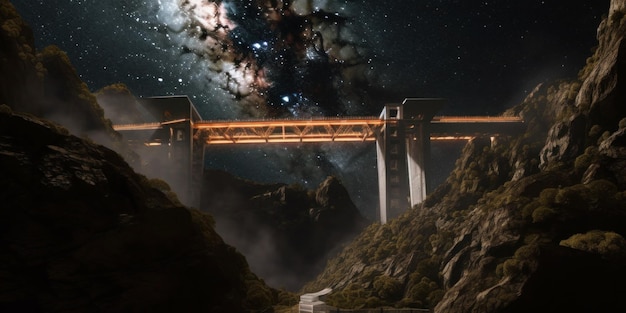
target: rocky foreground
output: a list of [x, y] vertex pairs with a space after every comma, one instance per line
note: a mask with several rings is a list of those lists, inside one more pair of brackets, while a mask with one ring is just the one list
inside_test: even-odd
[[0, 120], [0, 232], [0, 312], [246, 312], [267, 308], [277, 301], [278, 292], [269, 288], [250, 271], [244, 257], [222, 241], [213, 228], [214, 221], [211, 217], [196, 210], [186, 208], [151, 185], [149, 180], [135, 173], [119, 155], [108, 149], [69, 135], [60, 127], [31, 117], [13, 113], [4, 105]]

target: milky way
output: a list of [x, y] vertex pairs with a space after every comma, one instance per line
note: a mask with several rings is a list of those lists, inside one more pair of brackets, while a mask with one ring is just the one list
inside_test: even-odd
[[364, 97], [351, 85], [359, 82], [367, 86], [372, 85], [371, 60], [362, 34], [356, 34], [350, 18], [346, 16], [350, 4], [346, 1], [335, 2], [331, 5], [313, 1], [278, 2], [274, 1], [227, 1], [217, 2], [198, 0], [160, 0], [156, 16], [159, 23], [165, 27], [166, 35], [174, 50], [180, 49], [182, 60], [192, 59], [189, 64], [194, 81], [205, 83], [207, 87], [218, 86], [230, 94], [236, 101], [243, 113], [258, 117], [334, 115], [353, 113], [357, 111], [350, 104], [357, 99]]
[[[294, 116], [376, 115], [384, 104], [415, 96], [449, 98], [449, 104], [443, 113], [462, 114], [497, 114], [505, 108], [517, 103], [539, 82], [556, 78], [573, 78], [584, 63], [595, 43], [595, 31], [601, 15], [608, 10], [609, 1], [534, 0], [530, 1], [357, 0], [227, 1], [190, 0], [130, 0], [108, 1], [86, 0], [17, 0], [13, 3], [33, 28], [38, 48], [52, 43], [65, 50], [82, 78], [93, 91], [116, 82], [123, 82], [138, 96], [188, 94], [205, 119]], [[349, 145], [341, 147], [321, 145], [312, 147], [268, 147], [228, 148], [208, 154], [207, 165], [214, 168], [223, 168], [247, 178], [263, 181], [299, 182], [310, 188], [331, 174], [343, 177], [358, 205], [369, 210], [375, 207], [375, 156], [371, 146]]]

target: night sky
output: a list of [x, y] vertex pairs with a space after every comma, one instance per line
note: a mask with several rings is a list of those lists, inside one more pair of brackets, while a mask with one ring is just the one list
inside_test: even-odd
[[[609, 1], [530, 0], [526, 1], [357, 0], [227, 1], [190, 0], [13, 0], [14, 5], [33, 29], [38, 49], [53, 43], [66, 51], [81, 77], [93, 91], [117, 82], [125, 83], [136, 96], [187, 94], [205, 119], [296, 116], [377, 115], [385, 103], [400, 102], [407, 97], [440, 97], [448, 99], [448, 105], [439, 113], [453, 115], [496, 115], [519, 102], [540, 82], [563, 78], [575, 78], [596, 45], [595, 33], [602, 15], [608, 13]], [[312, 188], [330, 174], [340, 176], [357, 202], [366, 212], [376, 206], [375, 152], [371, 145], [319, 145], [308, 147], [269, 147], [259, 146], [222, 148], [208, 153], [207, 166], [224, 169], [246, 178], [262, 181], [297, 182]]]

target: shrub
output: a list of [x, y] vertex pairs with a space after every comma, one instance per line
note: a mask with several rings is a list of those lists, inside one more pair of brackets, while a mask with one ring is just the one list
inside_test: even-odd
[[498, 278], [501, 278], [505, 276], [504, 269], [504, 263], [501, 263], [496, 266], [495, 273]]
[[407, 299], [410, 299], [412, 302], [419, 303], [433, 307], [437, 302], [441, 300], [441, 298], [438, 298], [438, 293], [433, 293], [441, 289], [436, 282], [431, 280], [426, 277], [422, 277], [420, 282], [411, 286], [407, 292]]
[[547, 188], [543, 190], [542, 190], [539, 196], [539, 202], [540, 204], [545, 206], [549, 206], [553, 204], [557, 194], [558, 194], [558, 189], [554, 188]]
[[373, 296], [369, 296], [365, 301], [365, 307], [372, 308], [380, 307], [384, 305], [383, 300], [382, 302], [380, 298]]
[[171, 188], [167, 182], [161, 179], [155, 178], [153, 178], [148, 181], [151, 187], [155, 188], [163, 192], [170, 191], [171, 191]]
[[610, 258], [618, 258], [622, 259], [626, 258], [626, 240], [620, 235], [614, 232], [610, 232], [597, 230], [594, 230], [583, 234], [581, 233], [573, 235], [567, 239], [561, 241], [560, 245], [580, 250], [603, 255]]
[[591, 165], [592, 161], [592, 157], [586, 154], [580, 154], [575, 160], [574, 166], [575, 170], [579, 172], [585, 170]]
[[556, 210], [552, 208], [544, 206], [540, 206], [534, 210], [532, 214], [532, 219], [534, 223], [540, 223], [549, 221], [553, 218], [558, 214]]
[[602, 133], [602, 127], [596, 124], [592, 126], [589, 131], [589, 137], [593, 139], [591, 140], [597, 140], [597, 139]]
[[247, 289], [246, 299], [247, 305], [251, 308], [256, 308], [261, 309], [271, 307], [273, 303], [273, 295], [270, 289], [258, 280], [250, 280], [246, 282], [248, 291]]
[[600, 137], [597, 142], [600, 143], [608, 139], [611, 135], [612, 134], [608, 131], [604, 131]]
[[433, 291], [428, 295], [427, 299], [430, 307], [433, 308], [434, 308], [435, 305], [440, 302], [443, 297], [445, 293], [442, 289], [438, 289]]
[[526, 219], [530, 217], [532, 218], [532, 215], [535, 210], [542, 205], [537, 201], [532, 201], [523, 207], [521, 211], [522, 218]]
[[530, 244], [528, 245], [524, 245], [517, 249], [514, 255], [514, 257], [520, 260], [529, 260], [535, 257], [539, 252], [538, 248], [536, 245]]
[[374, 293], [381, 299], [387, 302], [392, 303], [397, 301], [402, 298], [403, 294], [403, 287], [401, 283], [396, 279], [391, 277], [385, 276], [379, 276], [375, 278], [373, 285], [374, 289]]
[[327, 298], [327, 303], [330, 305], [341, 308], [356, 309], [364, 307], [366, 303], [366, 299], [370, 298], [372, 296], [371, 292], [367, 291], [361, 286], [357, 284], [353, 283], [348, 286], [344, 289], [338, 292], [334, 292], [330, 294]]
[[416, 271], [420, 274], [432, 280], [436, 280], [439, 276], [439, 263], [432, 259], [426, 259], [419, 262], [416, 267]]
[[12, 112], [12, 110], [9, 106], [5, 104], [1, 104], [0, 107], [0, 113], [7, 114], [11, 114]]
[[594, 200], [608, 200], [614, 198], [618, 190], [617, 186], [611, 182], [603, 179], [598, 179], [600, 180], [595, 180], [586, 185], [589, 191], [589, 197]]
[[587, 201], [585, 201], [589, 198], [588, 190], [584, 185], [578, 184], [565, 188], [559, 189], [559, 190], [554, 200], [556, 204], [562, 205], [568, 209], [573, 210], [583, 211], [587, 206]]
[[504, 276], [509, 276], [507, 277], [515, 276], [520, 273], [521, 266], [521, 262], [519, 260], [515, 259], [508, 259], [503, 263], [502, 268]]
[[298, 304], [299, 299], [298, 299], [297, 295], [291, 292], [284, 290], [280, 289], [282, 290], [277, 290], [276, 298], [277, 300], [277, 304], [279, 305], [288, 306], [292, 306]]

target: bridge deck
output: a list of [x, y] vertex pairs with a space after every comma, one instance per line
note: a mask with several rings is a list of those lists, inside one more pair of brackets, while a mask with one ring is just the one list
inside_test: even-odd
[[[239, 120], [217, 121], [200, 121], [193, 124], [197, 139], [201, 139], [207, 144], [279, 143], [299, 142], [366, 141], [375, 141], [377, 132], [385, 125], [390, 125], [398, 122], [398, 120], [383, 120], [377, 117], [342, 117], [335, 118], [292, 119], [274, 120]], [[463, 116], [436, 116], [430, 123], [431, 140], [460, 139], [469, 139], [475, 136], [487, 134], [504, 134], [516, 132], [524, 122], [518, 117]], [[162, 128], [168, 124], [174, 124], [182, 122], [188, 122], [188, 120], [177, 120], [160, 123], [154, 123], [119, 125], [114, 125], [114, 130], [121, 131], [154, 130]]]

